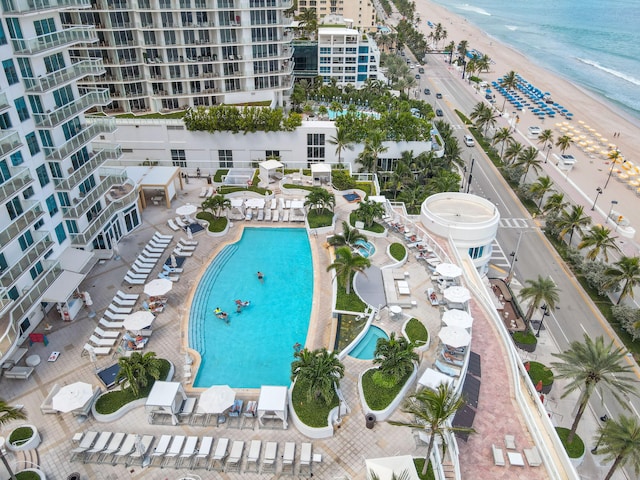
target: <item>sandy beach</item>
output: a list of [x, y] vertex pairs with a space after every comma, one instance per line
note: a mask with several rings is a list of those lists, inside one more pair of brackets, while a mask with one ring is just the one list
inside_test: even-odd
[[[542, 121], [529, 112], [518, 112], [520, 119], [517, 130], [526, 138], [528, 126], [535, 125], [553, 130], [555, 139], [564, 134], [573, 134], [575, 143], [566, 153], [574, 155], [578, 162], [569, 175], [557, 169], [553, 160], [561, 152], [554, 146], [544, 173], [550, 175], [559, 189], [564, 191], [574, 202], [583, 204], [589, 212], [596, 195], [596, 189], [605, 185], [611, 165], [605, 153], [615, 145], [630, 163], [640, 164], [640, 158], [636, 161], [634, 153], [640, 128], [640, 122], [626, 113], [596, 97], [568, 80], [553, 74], [519, 52], [497, 41], [467, 21], [464, 17], [428, 0], [416, 0], [416, 11], [421, 19], [420, 29], [426, 36], [430, 32], [427, 22], [441, 23], [448, 33], [444, 44], [454, 41], [457, 45], [461, 40], [468, 40], [470, 49], [475, 49], [489, 56], [494, 62], [490, 72], [479, 75], [490, 83], [511, 70], [515, 71], [532, 84], [543, 91], [551, 93], [554, 101], [562, 105], [574, 114], [572, 120], [557, 116], [553, 119], [548, 118]], [[634, 179], [633, 175], [625, 181], [613, 177], [598, 202], [593, 223], [603, 223], [613, 200], [619, 202], [614, 208], [631, 221], [633, 227], [640, 229], [640, 209], [635, 208], [638, 198], [637, 187], [628, 186], [628, 181]], [[505, 98], [497, 92], [496, 105], [501, 108]], [[533, 145], [541, 148], [534, 139], [529, 138]], [[511, 110], [509, 102], [504, 111]], [[634, 244], [634, 254], [639, 252]], [[640, 179], [640, 171], [634, 178]]]

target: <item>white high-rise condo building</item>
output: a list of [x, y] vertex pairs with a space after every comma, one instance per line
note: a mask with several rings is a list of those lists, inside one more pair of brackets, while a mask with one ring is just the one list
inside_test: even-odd
[[62, 319], [73, 319], [83, 305], [76, 289], [96, 259], [108, 257], [121, 237], [139, 225], [138, 192], [121, 167], [105, 168], [105, 162], [121, 157], [120, 146], [98, 141], [116, 129], [114, 118], [97, 118], [90, 121], [85, 115], [88, 110], [107, 106], [110, 101], [108, 88], [79, 86], [80, 81], [105, 75], [105, 68], [101, 58], [80, 58], [70, 53], [83, 46], [97, 45], [99, 40], [95, 28], [88, 26], [62, 24], [60, 14], [67, 9], [90, 8], [89, 0], [3, 0], [1, 4], [0, 43], [0, 202], [0, 363], [4, 363], [15, 348], [35, 327], [47, 312], [57, 307]]
[[353, 21], [353, 27], [367, 31], [372, 31], [377, 29], [376, 20], [376, 10], [371, 0], [298, 0], [298, 13], [305, 9], [316, 9], [318, 21], [322, 20], [326, 15], [336, 14]]
[[107, 88], [113, 101], [104, 111], [108, 113], [131, 112], [135, 113], [179, 111], [188, 107], [227, 104], [261, 103], [270, 106], [282, 105], [283, 96], [293, 85], [293, 50], [290, 45], [291, 39], [291, 0], [93, 0], [78, 3], [59, 13], [65, 28], [81, 25], [95, 25], [95, 41], [73, 45], [72, 55], [85, 59], [100, 59], [104, 65], [104, 75], [83, 78], [79, 85]]

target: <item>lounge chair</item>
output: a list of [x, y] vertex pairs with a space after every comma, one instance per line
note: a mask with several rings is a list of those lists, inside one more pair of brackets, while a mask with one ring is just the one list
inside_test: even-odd
[[542, 463], [542, 459], [540, 455], [536, 446], [534, 446], [530, 449], [525, 448], [523, 451], [529, 465], [529, 466], [534, 467], [540, 466]]
[[207, 187], [202, 187], [200, 192], [199, 197], [203, 198], [206, 197], [207, 191]]
[[180, 238], [180, 239], [177, 244], [181, 244], [189, 246], [197, 246], [199, 242], [195, 240], [189, 240], [184, 238]]
[[177, 256], [185, 257], [189, 257], [193, 256], [193, 252], [189, 252], [181, 249], [181, 248], [178, 247], [174, 249], [172, 253]]
[[144, 261], [142, 258], [138, 257], [134, 262], [132, 265], [144, 269], [151, 269], [155, 267], [157, 263], [157, 261], [153, 261], [149, 262], [150, 261]]
[[285, 222], [289, 222], [290, 212], [290, 210], [289, 209], [285, 209], [283, 212], [283, 216], [282, 221]]
[[118, 329], [123, 327], [123, 321], [109, 321], [104, 318], [101, 318], [98, 324], [108, 329]]
[[121, 332], [112, 330], [107, 331], [97, 326], [94, 330], [94, 334], [95, 334], [102, 338], [116, 339], [119, 338]]
[[131, 279], [144, 281], [148, 278], [148, 274], [141, 274], [137, 273], [132, 270], [128, 270], [125, 276]]
[[[98, 356], [104, 355], [108, 355], [112, 352], [110, 347], [97, 347], [86, 343], [83, 347], [83, 351], [81, 355], [84, 355], [84, 351], [89, 352], [91, 352]], [[6, 372], [5, 375], [6, 377]]]
[[173, 235], [166, 235], [159, 233], [161, 232], [155, 231], [153, 237], [151, 238], [156, 238], [156, 239], [168, 241], [172, 241], [173, 237]]
[[185, 228], [189, 226], [189, 224], [185, 222], [179, 217], [175, 217], [174, 220], [177, 225], [182, 229], [184, 230]]
[[25, 380], [28, 379], [35, 369], [33, 367], [21, 366], [15, 366], [8, 370], [4, 374], [5, 378], [16, 379], [21, 379]]
[[[116, 304], [121, 307], [132, 307], [136, 305], [137, 300], [133, 300], [123, 299], [117, 296], [113, 296], [112, 303]], [[136, 263], [134, 263], [134, 268], [136, 265]]]
[[146, 279], [134, 278], [126, 274], [123, 281], [131, 285], [141, 285], [146, 283]]
[[136, 274], [143, 275], [147, 275], [147, 276], [152, 272], [153, 268], [143, 268], [139, 266], [134, 264], [131, 269], [130, 271], [132, 271]]
[[179, 274], [184, 272], [184, 269], [182, 268], [175, 268], [171, 267], [168, 265], [164, 264], [163, 267], [163, 273], [169, 274], [174, 273], [175, 273]]
[[492, 452], [495, 466], [505, 466], [505, 462], [504, 453], [502, 449], [497, 447], [493, 444], [492, 445]]
[[214, 195], [215, 189], [214, 187], [210, 187], [207, 189], [206, 196], [207, 198], [212, 197]]
[[259, 221], [263, 221], [264, 219], [264, 213], [265, 213], [263, 209], [261, 207], [259, 210], [258, 208], [257, 219]]
[[72, 455], [70, 461], [73, 462], [79, 455], [83, 455], [85, 452], [91, 448], [98, 437], [99, 433], [95, 431], [89, 431], [84, 434], [79, 445], [75, 448], [71, 450]]
[[278, 442], [267, 442], [266, 444], [265, 453], [262, 464], [262, 467], [260, 471], [261, 475], [264, 472], [275, 472], [276, 468], [276, 461], [278, 446]]
[[110, 320], [119, 321], [123, 321], [127, 318], [129, 314], [119, 313], [115, 313], [109, 310], [105, 310], [104, 315], [106, 317], [110, 319]]
[[164, 251], [170, 243], [171, 242], [164, 242], [166, 241], [159, 242], [153, 239], [152, 239], [147, 243], [146, 247], [150, 249], [156, 250], [160, 250]]
[[176, 247], [177, 248], [183, 251], [190, 252], [192, 252], [196, 250], [196, 246], [192, 245], [183, 244], [182, 241], [179, 241]]
[[158, 247], [156, 248], [162, 248], [162, 247], [166, 248], [167, 245], [171, 243], [173, 237], [169, 237], [167, 238], [161, 237], [154, 234], [151, 238], [148, 243], [149, 244], [157, 245]]
[[[140, 439], [139, 444], [136, 440], [136, 447], [132, 453], [128, 457], [125, 462], [125, 465], [128, 466], [138, 464], [142, 466], [144, 462], [146, 455], [149, 450], [152, 443], [154, 439], [154, 435], [145, 435]], [[140, 444], [141, 448], [138, 446]]]
[[505, 445], [507, 449], [511, 450], [515, 450], [516, 448], [515, 436], [513, 435], [505, 435]]
[[295, 454], [296, 444], [293, 442], [286, 442], [283, 457], [283, 474], [288, 468], [292, 475], [295, 467]]
[[188, 397], [183, 403], [180, 411], [178, 414], [178, 419], [181, 420], [188, 421], [190, 417], [193, 413], [195, 409], [197, 398], [195, 397]]
[[275, 197], [271, 199], [270, 209], [273, 210], [277, 209], [278, 203], [277, 199]]
[[124, 463], [128, 457], [135, 450], [135, 446], [137, 438], [137, 434], [128, 434], [118, 451], [113, 454], [111, 464], [115, 465], [122, 461]]
[[112, 303], [107, 307], [112, 313], [119, 314], [124, 314], [128, 315], [129, 314], [133, 311], [133, 307], [119, 307]]
[[55, 383], [49, 392], [47, 396], [43, 401], [40, 406], [40, 411], [41, 409], [42, 414], [59, 414], [59, 410], [53, 409], [52, 404], [52, 400], [54, 396], [58, 393], [61, 387], [58, 383]]
[[272, 217], [272, 210], [270, 209], [266, 209], [264, 216], [264, 220], [267, 221], [271, 221]]
[[460, 369], [454, 366], [444, 363], [438, 359], [434, 363], [435, 366], [440, 372], [452, 377], [459, 377], [461, 372]]
[[175, 223], [173, 220], [174, 219], [168, 219], [167, 223], [170, 228], [175, 231], [178, 231], [182, 229], [177, 225]]
[[273, 210], [272, 222], [278, 222], [279, 220], [279, 210]]
[[162, 435], [151, 456], [151, 460], [152, 464], [155, 458], [161, 458], [160, 464], [162, 462], [162, 458], [166, 453], [169, 447], [173, 435]]
[[[211, 451], [213, 443], [213, 437], [209, 436], [203, 436], [197, 454], [193, 457], [190, 468], [193, 469], [206, 468]], [[200, 463], [204, 460], [204, 464]]]
[[245, 472], [251, 468], [253, 471], [258, 472], [258, 463], [260, 455], [262, 441], [258, 440], [252, 440], [250, 444], [249, 452], [247, 458]]
[[143, 257], [154, 259], [152, 258], [158, 259], [162, 257], [163, 251], [159, 252], [155, 252], [150, 250], [146, 248], [142, 251], [141, 255], [145, 256]]
[[253, 210], [250, 208], [248, 208], [245, 213], [245, 220], [249, 221], [253, 219]]
[[109, 347], [114, 346], [117, 340], [113, 338], [99, 338], [94, 335], [91, 335], [89, 339], [90, 342], [96, 346], [103, 347], [105, 346]]
[[172, 281], [172, 282], [176, 282], [179, 281], [180, 277], [176, 275], [168, 275], [167, 273], [163, 272], [162, 272], [158, 274], [158, 278], [166, 279]]
[[198, 440], [198, 436], [189, 436], [186, 440], [184, 448], [182, 452], [176, 460], [175, 468], [180, 468], [185, 462], [193, 457], [196, 453], [196, 448]]
[[137, 258], [137, 259], [140, 263], [151, 264], [155, 265], [157, 263], [161, 256], [156, 255], [152, 256], [148, 256], [143, 253], [141, 253]]
[[211, 460], [211, 464], [208, 469], [212, 469], [216, 470], [216, 461], [219, 466], [219, 470], [222, 470], [223, 466], [223, 462], [227, 455], [227, 451], [229, 442], [229, 438], [220, 438], [217, 444], [213, 455]]
[[301, 443], [300, 467], [300, 475], [302, 472], [303, 468], [308, 469], [308, 473], [311, 474], [312, 450], [312, 444], [307, 442]]
[[149, 244], [147, 244], [144, 249], [143, 252], [148, 252], [156, 254], [160, 254], [164, 253], [165, 248], [160, 248], [154, 247]]
[[82, 453], [84, 456], [83, 461], [84, 463], [88, 463], [92, 456], [98, 454], [107, 448], [108, 443], [112, 436], [112, 432], [101, 432], [94, 445], [89, 449]]
[[107, 459], [111, 460], [114, 453], [118, 451], [126, 436], [126, 434], [122, 432], [116, 432], [112, 437], [107, 447], [103, 450], [99, 454], [96, 459], [96, 463], [106, 463]]
[[257, 401], [249, 401], [246, 406], [245, 410], [242, 415], [243, 415], [243, 420], [241, 428], [248, 428], [253, 429], [257, 418]]
[[181, 452], [186, 438], [184, 435], [176, 435], [173, 439], [169, 448], [165, 454], [161, 466], [163, 469], [172, 459], [176, 459]]
[[239, 471], [244, 447], [244, 441], [233, 441], [231, 451], [227, 460], [225, 463], [225, 472], [232, 471]]

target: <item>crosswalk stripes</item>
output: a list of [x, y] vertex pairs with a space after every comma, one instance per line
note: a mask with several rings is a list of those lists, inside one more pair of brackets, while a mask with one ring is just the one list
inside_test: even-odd
[[500, 227], [505, 228], [526, 228], [530, 227], [529, 220], [524, 218], [501, 218], [499, 223]]
[[465, 128], [465, 126], [461, 124], [452, 124], [450, 125], [453, 130], [461, 130]]
[[495, 239], [492, 244], [492, 252], [490, 260], [490, 265], [499, 268], [506, 270], [510, 269], [510, 264], [508, 259], [505, 253], [501, 247]]

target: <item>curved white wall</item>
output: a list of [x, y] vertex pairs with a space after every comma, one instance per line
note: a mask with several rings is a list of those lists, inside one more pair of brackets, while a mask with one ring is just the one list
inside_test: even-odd
[[429, 196], [422, 204], [420, 216], [421, 222], [427, 230], [445, 238], [451, 237], [459, 250], [467, 252], [471, 249], [482, 249], [482, 254], [471, 259], [481, 275], [486, 272], [491, 255], [492, 244], [498, 230], [500, 217], [498, 210], [491, 202], [475, 195], [456, 192], [446, 192]]

